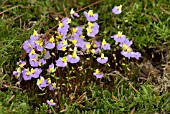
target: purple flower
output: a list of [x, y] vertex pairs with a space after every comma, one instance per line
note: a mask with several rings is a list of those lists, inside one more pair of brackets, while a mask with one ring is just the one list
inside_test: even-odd
[[83, 49], [84, 49], [84, 40], [82, 39], [78, 36], [73, 36], [75, 37], [71, 37], [70, 40], [74, 45], [74, 46], [79, 47]]
[[137, 52], [131, 52], [132, 58], [135, 58], [139, 60], [140, 56], [141, 58], [141, 53]]
[[19, 80], [21, 80], [21, 76], [20, 78], [22, 72], [20, 67], [19, 67], [15, 70], [17, 71], [13, 71], [13, 75]]
[[31, 80], [32, 76], [31, 75], [31, 71], [30, 73], [29, 69], [24, 69], [22, 73], [22, 76], [25, 81], [30, 80]]
[[38, 68], [33, 69], [32, 67], [31, 70], [31, 74], [30, 74], [32, 78], [38, 78], [40, 74], [42, 71], [42, 69]]
[[75, 36], [80, 36], [82, 34], [82, 30], [83, 30], [81, 26], [79, 26], [77, 27], [72, 29], [72, 35]]
[[85, 42], [83, 43], [84, 47], [81, 49], [86, 50], [90, 49], [91, 45], [90, 42]]
[[93, 48], [99, 48], [101, 45], [101, 43], [95, 40], [93, 43]]
[[44, 57], [42, 57], [46, 60], [51, 58], [50, 52], [45, 49], [44, 49], [43, 53], [44, 51]]
[[58, 40], [62, 39], [60, 40], [65, 40], [66, 38], [66, 34], [60, 33], [58, 32], [56, 37]]
[[67, 51], [66, 50], [67, 45], [68, 46], [67, 40], [64, 40], [60, 41], [57, 45], [57, 50]]
[[70, 22], [71, 24], [71, 19], [67, 17], [65, 18], [63, 18], [62, 21], [63, 24], [67, 24], [67, 26]]
[[93, 30], [98, 30], [99, 28], [99, 27], [98, 23], [94, 22], [95, 23], [89, 22], [88, 23], [88, 27], [92, 29]]
[[80, 61], [80, 57], [78, 55], [77, 57], [76, 51], [75, 53], [74, 51], [72, 55], [68, 54], [70, 55], [67, 55], [67, 58], [68, 62], [72, 63], [76, 63]]
[[121, 46], [123, 50], [127, 50], [127, 48], [131, 46], [133, 42], [128, 40], [127, 38], [123, 41], [125, 42], [122, 42], [119, 44], [120, 48]]
[[50, 83], [49, 86], [49, 90], [53, 90], [52, 91], [56, 89], [56, 83]]
[[26, 62], [21, 60], [18, 62], [17, 61], [17, 66], [18, 64], [20, 68], [23, 68], [26, 64]]
[[46, 64], [46, 59], [45, 61], [42, 57], [42, 59], [40, 59], [39, 58], [38, 63], [39, 61], [38, 66], [42, 66], [42, 65]]
[[44, 43], [42, 39], [38, 39], [40, 40], [35, 41], [36, 47], [35, 47], [37, 51], [43, 51], [44, 47]]
[[108, 61], [108, 57], [104, 57], [104, 55], [105, 54], [101, 53], [101, 57], [98, 57], [97, 60], [99, 63], [104, 64]]
[[122, 5], [118, 6], [115, 6], [112, 10], [113, 13], [116, 14], [120, 14], [122, 11]]
[[56, 104], [53, 100], [53, 99], [49, 100], [46, 101], [49, 106], [55, 106]]
[[93, 14], [93, 10], [89, 10], [88, 13], [85, 11], [84, 14], [87, 20], [93, 22], [97, 20], [98, 18], [98, 14], [97, 13]]
[[52, 62], [49, 66], [48, 70], [46, 70], [50, 73], [54, 73], [56, 70], [56, 68], [54, 68], [54, 64]]
[[67, 18], [65, 18], [61, 21], [63, 22], [59, 22], [58, 33], [60, 33], [61, 35], [61, 33], [65, 35], [67, 34], [68, 30], [69, 27], [71, 27], [67, 24], [71, 22], [71, 19]]
[[102, 44], [102, 46], [101, 47], [105, 50], [110, 50], [111, 48], [110, 49], [110, 44], [105, 41], [105, 39], [103, 39]]
[[86, 28], [87, 32], [87, 35], [91, 37], [94, 37], [97, 33], [98, 35], [99, 30], [99, 26], [96, 22], [92, 23], [93, 22], [88, 22], [88, 28]]
[[95, 76], [97, 77], [95, 78], [102, 78], [104, 76], [103, 72], [100, 72], [99, 69], [95, 69], [97, 70], [92, 74]]
[[33, 48], [29, 54], [29, 58], [34, 58], [36, 55], [37, 57], [37, 55], [34, 49]]
[[117, 42], [121, 43], [125, 41], [126, 40], [126, 36], [121, 34], [123, 33], [121, 32], [117, 32], [119, 33], [110, 37], [113, 38], [114, 38], [115, 42]]
[[100, 30], [96, 29], [95, 30], [91, 28], [87, 27], [89, 28], [86, 28], [87, 32], [87, 35], [90, 37], [95, 37], [95, 36], [99, 31]]
[[91, 51], [93, 54], [97, 54], [102, 50], [99, 48], [95, 49], [92, 49]]
[[48, 86], [47, 82], [48, 81], [43, 78], [45, 77], [40, 76], [40, 79], [37, 79], [37, 87], [38, 85], [39, 89], [41, 89], [41, 90], [47, 86]]
[[73, 7], [70, 12], [72, 18], [74, 18], [74, 16], [77, 17], [79, 17], [78, 13], [76, 13], [73, 9]]
[[[75, 35], [73, 36], [69, 36], [71, 37], [67, 40], [71, 41], [76, 40], [79, 42], [84, 41], [84, 36], [82, 35]], [[74, 44], [74, 43], [73, 42], [73, 44]]]
[[61, 67], [66, 67], [67, 65], [67, 58], [65, 57], [61, 58], [63, 57], [59, 57], [59, 58], [56, 62], [56, 66]]
[[131, 56], [133, 59], [134, 56], [131, 48], [129, 46], [126, 50], [125, 52], [125, 50], [121, 51], [121, 54], [125, 57], [130, 59]]
[[45, 40], [45, 48], [49, 49], [53, 49], [55, 47], [55, 43], [53, 42], [55, 41], [54, 37], [52, 37], [48, 40], [49, 41]]
[[32, 34], [30, 37], [30, 39], [34, 41], [38, 40], [39, 39], [39, 35], [38, 35], [37, 31], [34, 30], [33, 36]]
[[37, 54], [34, 55], [30, 56], [29, 62], [32, 67], [38, 67], [39, 63], [38, 59], [39, 61], [38, 56]]
[[28, 53], [30, 53], [33, 48], [35, 48], [35, 45], [33, 41], [31, 40], [26, 40], [22, 45], [23, 49]]

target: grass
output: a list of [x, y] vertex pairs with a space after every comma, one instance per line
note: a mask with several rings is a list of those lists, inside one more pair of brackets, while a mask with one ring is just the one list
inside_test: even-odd
[[[168, 70], [164, 71], [160, 66], [167, 64], [170, 58], [167, 58], [169, 51], [168, 47], [169, 43], [170, 33], [169, 23], [170, 17], [170, 6], [169, 2], [165, 0], [149, 1], [143, 0], [142, 2], [138, 0], [129, 1], [125, 0], [108, 0], [92, 6], [84, 10], [92, 9], [100, 14], [98, 22], [100, 26], [101, 31], [99, 40], [106, 38], [108, 42], [114, 43], [110, 40], [110, 36], [116, 33], [120, 30], [134, 41], [134, 49], [143, 52], [143, 61], [139, 65], [137, 69], [131, 69], [131, 72], [135, 72], [134, 74], [129, 76], [129, 82], [116, 75], [118, 80], [113, 82], [115, 85], [114, 89], [110, 90], [109, 83], [106, 87], [92, 82], [87, 87], [82, 90], [85, 92], [77, 92], [71, 97], [62, 96], [59, 100], [60, 104], [59, 108], [62, 113], [82, 113], [86, 114], [88, 113], [92, 114], [109, 113], [134, 113], [138, 114], [143, 113], [143, 114], [158, 113], [170, 113], [170, 92], [169, 87], [165, 88], [166, 85], [170, 84]], [[54, 18], [57, 16], [65, 16], [69, 11], [71, 7], [79, 9], [93, 3], [93, 0], [81, 0], [81, 2], [75, 1], [75, 3], [69, 1], [56, 1], [56, 2], [48, 0], [44, 1], [31, 0], [31, 1], [10, 0], [0, 2], [0, 35], [1, 33], [0, 42], [0, 69], [0, 113], [5, 114], [12, 113], [16, 114], [29, 113], [47, 113], [54, 112], [45, 104], [41, 104], [37, 107], [33, 107], [34, 96], [30, 97], [30, 94], [21, 90], [13, 89], [15, 84], [12, 80], [12, 71], [14, 70], [16, 62], [23, 52], [21, 49], [22, 44], [32, 33], [34, 29], [44, 33], [50, 28], [51, 28], [57, 24]], [[116, 16], [110, 11], [114, 6], [119, 4], [123, 4], [123, 14]], [[144, 63], [148, 62], [149, 57], [149, 63], [157, 63], [157, 65], [153, 64], [149, 65]], [[154, 55], [161, 60], [160, 61], [156, 60], [153, 56]], [[165, 59], [159, 55], [163, 55], [167, 59]], [[145, 72], [156, 71], [149, 73], [142, 73]], [[155, 52], [159, 50], [159, 54]], [[159, 73], [155, 73], [158, 69]], [[159, 80], [165, 79], [165, 81], [161, 81]], [[107, 85], [105, 81], [102, 82]], [[82, 14], [83, 11], [79, 13]]]

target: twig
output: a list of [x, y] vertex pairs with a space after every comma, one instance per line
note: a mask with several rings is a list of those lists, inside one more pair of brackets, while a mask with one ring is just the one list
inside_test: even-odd
[[138, 90], [136, 88], [135, 90], [135, 86], [134, 88], [130, 82], [128, 82], [129, 79], [126, 77], [125, 77], [122, 75], [117, 71], [114, 71], [105, 75], [109, 75], [107, 76], [111, 75], [115, 76], [113, 75], [118, 75], [122, 77], [123, 77], [124, 80], [127, 81], [128, 84], [130, 85], [131, 88], [132, 86], [132, 90], [133, 88], [135, 92], [140, 94]]
[[17, 16], [11, 20], [13, 20], [13, 21], [19, 18], [25, 14], [20, 14], [22, 15]]
[[14, 6], [8, 9], [1, 12], [0, 11], [0, 15], [12, 9], [19, 7], [24, 7], [21, 5], [17, 5], [19, 6]]
[[78, 10], [77, 13], [91, 6], [98, 4], [103, 1], [105, 0], [101, 0], [96, 2], [95, 2], [89, 5]]
[[80, 104], [83, 100], [85, 97], [87, 92], [85, 92], [76, 100], [76, 104]]
[[12, 100], [15, 96], [16, 95], [12, 95], [10, 99], [5, 103], [8, 104], [9, 104], [10, 100], [11, 102]]
[[138, 90], [134, 88], [130, 82], [127, 83], [131, 86], [129, 87], [133, 87], [131, 88], [134, 89], [135, 92], [139, 94], [140, 94]]
[[167, 11], [161, 7], [160, 8], [161, 10], [169, 15], [170, 15], [170, 12]]
[[67, 18], [67, 11], [63, 2], [63, 6], [64, 12]]

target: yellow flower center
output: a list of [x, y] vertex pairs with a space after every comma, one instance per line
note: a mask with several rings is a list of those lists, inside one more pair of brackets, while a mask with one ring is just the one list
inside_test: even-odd
[[71, 23], [71, 19], [69, 17], [67, 21], [69, 23]]
[[55, 88], [56, 87], [56, 83], [52, 83], [52, 87]]
[[66, 51], [66, 47], [64, 46], [62, 46], [62, 51]]
[[33, 36], [37, 36], [38, 35], [37, 31], [34, 30]]
[[51, 83], [51, 79], [49, 78], [47, 79], [48, 83]]
[[31, 54], [35, 54], [35, 50], [33, 49], [32, 48]]
[[104, 53], [102, 53], [101, 56], [102, 59], [104, 59]]
[[23, 68], [24, 64], [19, 64], [19, 67]]
[[31, 73], [34, 74], [35, 72], [35, 71], [32, 67], [31, 69]]
[[131, 48], [129, 46], [127, 49], [127, 52], [131, 52]]
[[63, 23], [59, 22], [59, 27], [62, 28], [64, 26]]
[[100, 70], [98, 69], [96, 69], [95, 73], [96, 71], [96, 74], [101, 74]]
[[61, 39], [62, 38], [62, 34], [58, 34], [56, 37], [57, 39]]
[[67, 44], [67, 40], [65, 40], [61, 43], [65, 45]]
[[127, 50], [128, 47], [127, 44], [123, 44], [122, 48], [124, 49], [122, 50]]
[[93, 16], [93, 10], [89, 10], [88, 14], [89, 16]]
[[96, 48], [97, 46], [96, 42], [95, 44], [94, 42], [93, 47]]
[[91, 46], [91, 45], [87, 43], [86, 45], [85, 43], [85, 45], [88, 50]]
[[91, 29], [94, 25], [94, 24], [90, 22], [88, 22], [88, 25]]
[[19, 73], [21, 73], [21, 68], [19, 66], [17, 69], [18, 74]]
[[92, 29], [88, 28], [86, 28], [88, 34], [92, 33]]
[[30, 71], [26, 71], [26, 75], [28, 76], [32, 73]]
[[72, 40], [72, 43], [75, 45], [77, 42], [77, 40]]
[[95, 53], [95, 49], [92, 49], [91, 52], [94, 53]]
[[33, 59], [34, 62], [38, 60], [38, 59], [37, 55], [36, 58]]
[[43, 46], [43, 41], [39, 41], [39, 46], [43, 47], [41, 46]]
[[43, 83], [44, 79], [42, 76], [41, 78], [37, 80], [37, 84], [39, 85]]
[[84, 39], [86, 37], [84, 35], [80, 35], [80, 38]]
[[51, 37], [49, 40], [49, 42], [53, 43], [54, 41], [54, 37]]
[[121, 11], [122, 7], [122, 5], [121, 5], [116, 8]]
[[122, 35], [122, 32], [118, 32], [118, 37], [119, 39]]
[[78, 31], [77, 28], [73, 28], [73, 33], [76, 33]]
[[52, 98], [50, 101], [50, 103], [53, 103], [54, 102]]
[[108, 43], [104, 40], [106, 39], [103, 39], [102, 44], [102, 45], [106, 45]]
[[49, 71], [52, 72], [55, 70], [53, 68], [49, 68]]
[[67, 62], [67, 58], [65, 57], [63, 57], [62, 60], [62, 62]]
[[77, 56], [78, 55], [74, 52], [73, 51], [72, 58], [76, 58]]

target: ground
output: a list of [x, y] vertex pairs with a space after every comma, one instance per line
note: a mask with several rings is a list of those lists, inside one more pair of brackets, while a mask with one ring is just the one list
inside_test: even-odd
[[[158, 1], [146, 0], [141, 1], [137, 0], [128, 1], [126, 0], [105, 0], [101, 1], [89, 0], [73, 1], [69, 0], [61, 0], [57, 1], [51, 0], [42, 1], [32, 0], [28, 1], [14, 0], [4, 0], [0, 2], [0, 35], [1, 33], [0, 42], [0, 89], [0, 113], [5, 114], [12, 113], [16, 114], [29, 113], [53, 113], [56, 111], [62, 113], [81, 113], [86, 114], [111, 113], [109, 114], [118, 113], [145, 114], [156, 113], [165, 114], [170, 112], [170, 68], [169, 70], [170, 52], [169, 46], [170, 32], [169, 24], [170, 16], [170, 5], [168, 1], [164, 0], [156, 0]], [[46, 102], [37, 101], [39, 97], [44, 96], [41, 94], [28, 92], [31, 90], [25, 88], [19, 89], [15, 86], [16, 81], [13, 79], [12, 72], [16, 68], [16, 63], [22, 55], [23, 51], [21, 46], [24, 41], [30, 37], [34, 30], [38, 30], [38, 32], [44, 33], [54, 27], [57, 23], [54, 17], [64, 17], [69, 14], [69, 12], [72, 7], [77, 11], [78, 9], [80, 16], [85, 11], [92, 9], [99, 14], [99, 18], [98, 22], [100, 26], [99, 40], [106, 39], [109, 43], [113, 44], [113, 41], [110, 40], [110, 36], [120, 31], [127, 35], [129, 39], [134, 40], [133, 49], [142, 53], [142, 58], [138, 61], [126, 61], [127, 66], [124, 66], [130, 70], [122, 70], [123, 73], [115, 72], [112, 75], [110, 82], [109, 79], [97, 80], [94, 79], [82, 89], [79, 88], [68, 95], [62, 95], [58, 101], [59, 105], [56, 106], [57, 110], [49, 108]], [[121, 15], [114, 15], [111, 10], [114, 6], [122, 4], [122, 9], [123, 11]], [[80, 22], [84, 23], [84, 16]], [[78, 25], [77, 20], [73, 25]], [[112, 53], [107, 52], [108, 55]]]

